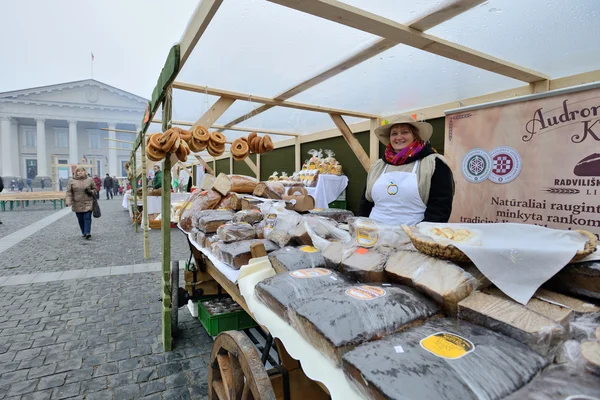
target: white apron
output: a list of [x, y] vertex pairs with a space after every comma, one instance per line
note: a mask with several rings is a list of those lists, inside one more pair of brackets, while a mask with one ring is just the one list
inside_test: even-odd
[[373, 185], [371, 195], [372, 199], [375, 204], [370, 214], [370, 218], [385, 224], [394, 225], [406, 224], [412, 226], [423, 221], [426, 207], [421, 198], [418, 189], [418, 184], [416, 172], [420, 161], [416, 161], [414, 166], [412, 172], [394, 172], [386, 173], [387, 169], [387, 164], [382, 174]]

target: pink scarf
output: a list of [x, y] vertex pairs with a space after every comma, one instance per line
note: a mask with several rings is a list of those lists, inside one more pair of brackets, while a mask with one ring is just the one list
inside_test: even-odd
[[406, 163], [415, 156], [425, 147], [426, 143], [420, 140], [416, 140], [398, 152], [395, 152], [390, 144], [387, 145], [385, 152], [385, 158], [386, 162], [395, 166], [402, 165]]

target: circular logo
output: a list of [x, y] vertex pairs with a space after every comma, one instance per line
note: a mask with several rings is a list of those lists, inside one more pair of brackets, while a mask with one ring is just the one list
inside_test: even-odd
[[492, 161], [490, 155], [485, 150], [478, 148], [470, 150], [463, 159], [462, 166], [462, 171], [463, 175], [469, 182], [476, 183], [480, 183], [486, 180], [491, 173], [492, 165]]
[[360, 300], [372, 300], [383, 296], [387, 293], [383, 288], [367, 285], [362, 286], [355, 286], [350, 288], [345, 291], [346, 295], [354, 298]]
[[330, 270], [322, 268], [312, 268], [310, 269], [303, 269], [289, 272], [289, 275], [295, 278], [302, 278], [302, 279], [319, 277], [322, 276], [327, 276], [333, 274]]
[[512, 148], [507, 146], [504, 146], [493, 149], [490, 153], [492, 160], [492, 169], [488, 179], [494, 183], [503, 184], [513, 181], [519, 174], [522, 166], [522, 161], [518, 152]]
[[387, 188], [387, 193], [392, 196], [397, 194], [398, 192], [398, 187], [395, 183], [391, 182], [390, 183]]

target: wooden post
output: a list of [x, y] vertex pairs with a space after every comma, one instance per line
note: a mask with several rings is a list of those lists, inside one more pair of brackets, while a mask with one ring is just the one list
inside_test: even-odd
[[261, 179], [261, 175], [260, 171], [261, 165], [261, 155], [259, 154], [257, 154], [256, 159], [256, 177], [259, 182]]
[[301, 170], [302, 163], [301, 156], [301, 139], [300, 137], [296, 137], [295, 142], [295, 172], [297, 172]]
[[379, 159], [379, 140], [375, 134], [375, 130], [380, 124], [380, 119], [370, 119], [370, 151], [369, 153], [371, 166]]
[[[170, 194], [171, 182], [171, 154], [167, 153], [163, 162], [162, 197], [161, 222], [162, 238], [162, 273], [163, 301], [162, 324], [163, 330], [162, 334], [164, 351], [172, 351], [172, 335], [170, 297], [171, 290], [178, 290], [175, 288], [170, 288], [170, 237], [171, 229], [170, 224], [171, 192]], [[172, 88], [168, 86], [163, 104], [163, 122], [162, 126], [163, 132], [169, 129], [172, 116]], [[169, 300], [167, 303], [165, 296]]]
[[[217, 159], [213, 158], [213, 175], [217, 176], [215, 175], [217, 175], [216, 172], [216, 160]], [[207, 170], [206, 172], [208, 172]]]
[[132, 211], [134, 219], [136, 233], [140, 232], [139, 231], [139, 227], [137, 223], [137, 169], [135, 152], [131, 158], [131, 167], [133, 172], [132, 177], [132, 183], [131, 188], [132, 186], [133, 200], [133, 209]]
[[141, 149], [142, 175], [142, 195], [143, 209], [142, 213], [143, 227], [144, 255], [144, 259], [150, 259], [148, 229], [149, 223], [148, 219], [147, 198], [147, 170], [146, 166], [147, 162], [145, 153], [146, 141], [145, 133], [142, 132]]
[[340, 131], [354, 153], [361, 163], [364, 169], [368, 172], [370, 168], [370, 161], [369, 157], [364, 150], [362, 146], [358, 141], [340, 114], [330, 114], [330, 116]]
[[232, 174], [234, 173], [233, 170], [233, 159], [231, 153], [229, 156], [229, 166], [230, 172], [228, 173]]

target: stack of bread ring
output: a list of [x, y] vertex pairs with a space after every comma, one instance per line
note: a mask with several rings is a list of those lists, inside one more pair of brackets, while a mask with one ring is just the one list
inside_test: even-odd
[[274, 147], [272, 140], [267, 134], [262, 137], [259, 137], [256, 132], [252, 132], [246, 137], [242, 137], [235, 140], [234, 141], [231, 146], [231, 153], [233, 158], [238, 161], [242, 161], [251, 153], [262, 154], [267, 151], [272, 151]]
[[209, 133], [205, 127], [197, 125], [191, 130], [186, 130], [175, 127], [167, 130], [166, 132], [154, 134], [149, 136], [146, 150], [147, 157], [152, 161], [160, 161], [169, 153], [175, 154], [180, 161], [185, 162], [188, 155], [192, 152], [196, 153], [207, 149], [210, 155], [215, 157], [222, 155], [225, 150], [226, 137], [221, 132], [215, 132]]

